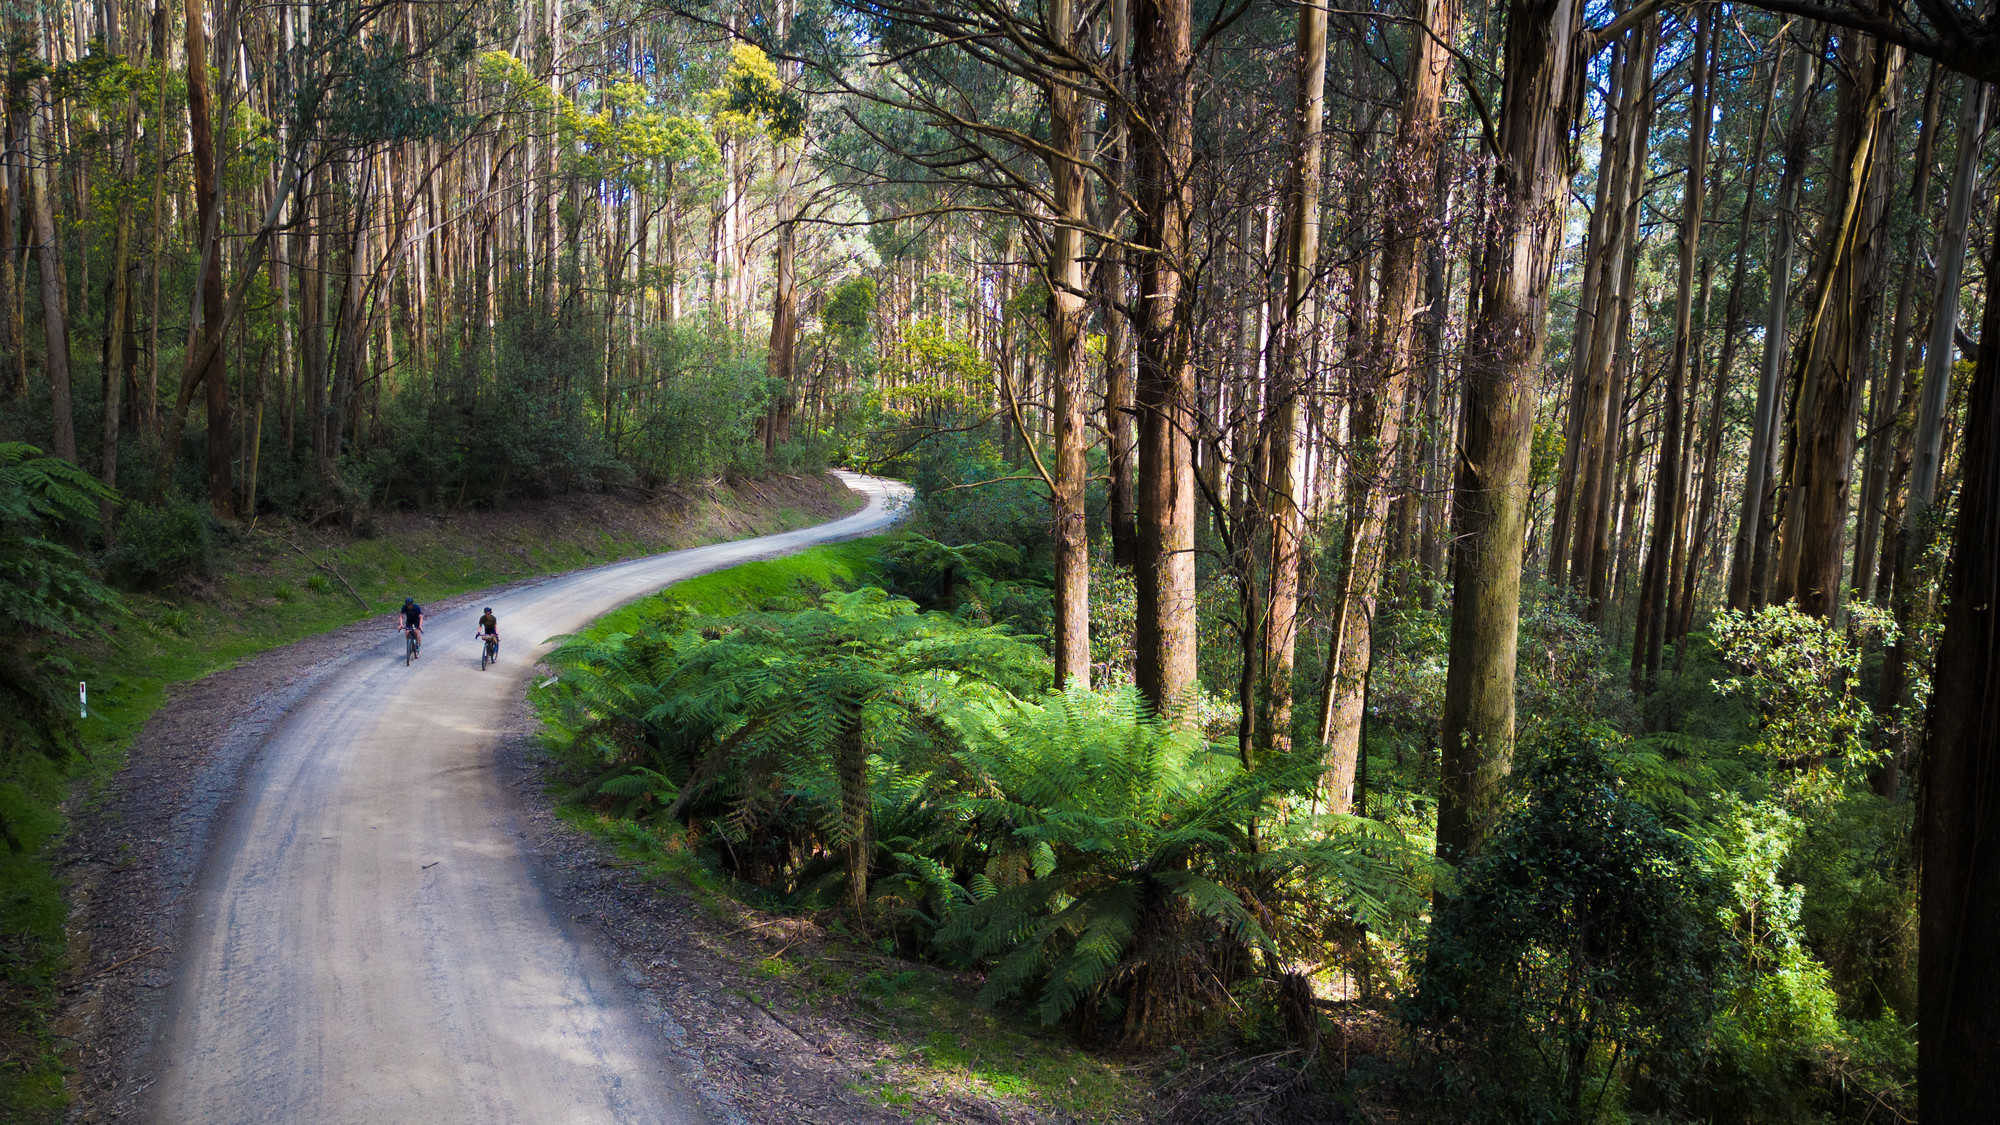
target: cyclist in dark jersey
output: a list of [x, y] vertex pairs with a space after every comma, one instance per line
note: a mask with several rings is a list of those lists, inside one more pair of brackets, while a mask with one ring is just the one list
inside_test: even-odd
[[407, 596], [400, 612], [400, 628], [414, 630], [416, 642], [420, 649], [422, 637], [422, 627], [425, 617], [424, 609]]
[[486, 607], [483, 614], [480, 618], [476, 635], [482, 639], [490, 637], [496, 660], [498, 652], [497, 620], [491, 607]]

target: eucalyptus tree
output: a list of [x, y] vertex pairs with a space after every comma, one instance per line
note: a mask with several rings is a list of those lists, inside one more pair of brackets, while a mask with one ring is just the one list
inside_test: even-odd
[[[1088, 547], [1082, 519], [1090, 387], [1083, 327], [1089, 300], [1105, 298], [1087, 276], [1087, 262], [1129, 252], [1139, 267], [1139, 295], [1133, 308], [1139, 356], [1135, 403], [1139, 424], [1137, 475], [1138, 674], [1141, 691], [1157, 708], [1175, 707], [1195, 680], [1193, 435], [1198, 431], [1191, 322], [1195, 306], [1181, 297], [1193, 258], [1193, 12], [1186, 3], [1136, 4], [1105, 13], [1053, 0], [1021, 7], [980, 1], [943, 10], [927, 4], [875, 4], [845, 8], [861, 46], [835, 36], [816, 67], [852, 104], [889, 107], [926, 127], [918, 134], [850, 109], [847, 120], [875, 143], [954, 191], [925, 213], [1001, 213], [1019, 221], [1046, 291], [1056, 429], [1053, 464], [1043, 463], [1032, 439], [1023, 443], [1051, 497], [1056, 534], [1056, 654], [1063, 681], [1088, 679]], [[1116, 119], [1131, 148], [1129, 174], [1111, 171], [1090, 136], [1093, 104]], [[1129, 238], [1096, 222], [1108, 209], [1089, 204], [1101, 192], [1134, 217], [1138, 230]], [[1126, 16], [1132, 36], [1129, 75], [1121, 74], [1126, 45], [1108, 42], [1097, 25], [1104, 14], [1122, 38]], [[1211, 37], [1248, 7], [1241, 2], [1223, 6], [1208, 26]]]
[[1490, 145], [1495, 159], [1492, 216], [1481, 235], [1484, 270], [1478, 280], [1479, 310], [1469, 333], [1465, 365], [1463, 423], [1454, 490], [1452, 537], [1453, 595], [1445, 703], [1441, 726], [1443, 753], [1438, 832], [1439, 856], [1455, 862], [1479, 851], [1499, 806], [1500, 784], [1512, 756], [1522, 563], [1528, 519], [1528, 472], [1534, 434], [1537, 377], [1544, 344], [1548, 293], [1563, 230], [1574, 121], [1580, 108], [1582, 63], [1616, 35], [1651, 14], [1649, 5], [1634, 6], [1600, 30], [1585, 26], [1583, 5], [1572, 0], [1509, 0], [1503, 57], [1505, 85]]
[[1341, 566], [1318, 724], [1326, 760], [1323, 786], [1333, 812], [1345, 813], [1352, 804], [1372, 650], [1372, 629], [1384, 558], [1390, 488], [1380, 475], [1394, 461], [1403, 438], [1400, 413], [1416, 364], [1415, 337], [1422, 251], [1437, 237], [1436, 161], [1445, 130], [1442, 101], [1462, 8], [1460, 0], [1423, 0], [1411, 33], [1384, 220], [1381, 288], [1363, 376], [1368, 382], [1357, 395], [1349, 437], [1354, 447]]

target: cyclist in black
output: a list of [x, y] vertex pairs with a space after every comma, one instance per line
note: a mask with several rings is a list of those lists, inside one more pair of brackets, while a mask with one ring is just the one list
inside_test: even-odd
[[425, 617], [424, 609], [407, 596], [400, 612], [401, 628], [415, 631], [415, 639], [419, 650], [422, 638], [422, 627]]
[[491, 643], [496, 661], [497, 660], [499, 639], [497, 632], [497, 620], [491, 607], [486, 607], [483, 614], [479, 620], [476, 636]]

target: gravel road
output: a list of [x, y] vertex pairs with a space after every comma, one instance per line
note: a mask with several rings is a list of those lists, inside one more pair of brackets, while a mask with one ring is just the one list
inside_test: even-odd
[[885, 528], [904, 496], [903, 485], [842, 474], [869, 504], [853, 516], [801, 531], [687, 550], [593, 570], [492, 596], [503, 639], [501, 663], [482, 673], [474, 630], [482, 600], [431, 617], [422, 658], [405, 668], [402, 640], [385, 618], [375, 640], [359, 637], [309, 695], [270, 725], [200, 879], [177, 951], [149, 1118], [169, 1122], [699, 1122], [707, 1120], [700, 1096], [637, 1013], [626, 985], [566, 926], [535, 881], [496, 763], [495, 744], [547, 637], [577, 630], [612, 608], [689, 576]]

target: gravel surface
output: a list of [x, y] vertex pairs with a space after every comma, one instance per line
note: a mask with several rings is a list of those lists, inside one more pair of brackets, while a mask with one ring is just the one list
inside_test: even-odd
[[[76, 1043], [73, 1120], [526, 1120], [506, 1098], [529, 1098], [543, 1112], [594, 1083], [610, 1091], [589, 1108], [542, 1120], [902, 1121], [850, 1091], [851, 1078], [881, 1047], [759, 997], [733, 978], [710, 915], [628, 878], [593, 843], [553, 819], [525, 761], [529, 725], [520, 701], [527, 645], [512, 648], [508, 677], [421, 663], [399, 679], [430, 718], [448, 717], [460, 738], [414, 737], [373, 704], [376, 679], [401, 673], [400, 642], [373, 620], [289, 646], [180, 690], [135, 742], [125, 768], [101, 799], [78, 811], [60, 866], [71, 887], [76, 972], [66, 989], [60, 1033]], [[470, 617], [472, 602], [555, 603], [590, 617], [680, 574], [623, 564], [432, 605], [438, 617]], [[402, 799], [421, 815], [385, 859], [387, 833], [308, 836]], [[414, 746], [436, 754], [390, 793], [366, 762]], [[970, 1097], [913, 1108], [954, 1120], [1030, 1119]], [[513, 940], [531, 972], [468, 955], [491, 931]], [[794, 548], [813, 536], [793, 534], [758, 552], [703, 549], [702, 569]], [[507, 991], [562, 998], [558, 1013], [486, 1009]], [[427, 848], [457, 862], [435, 873], [404, 860]], [[576, 1071], [560, 1081], [538, 1065], [554, 1060]], [[338, 948], [329, 954], [315, 923], [333, 927]], [[333, 796], [333, 787], [358, 783], [369, 793]], [[154, 1085], [164, 1072], [174, 1093], [163, 1100]], [[495, 974], [468, 980], [461, 961]], [[419, 973], [381, 975], [415, 960]], [[631, 1043], [628, 1025], [656, 1031]], [[387, 862], [414, 872], [378, 876]], [[352, 917], [380, 931], [357, 936]]]

